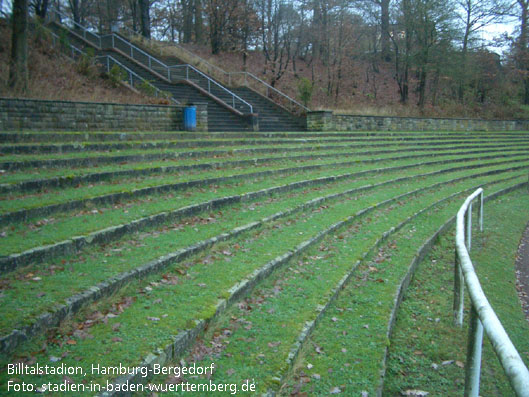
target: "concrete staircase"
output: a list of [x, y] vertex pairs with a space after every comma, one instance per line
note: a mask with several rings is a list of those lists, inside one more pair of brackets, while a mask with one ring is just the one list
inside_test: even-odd
[[[145, 60], [136, 54], [133, 59], [124, 52], [113, 48], [105, 49], [98, 48], [75, 32], [67, 29], [68, 39], [75, 47], [83, 50], [89, 47], [93, 48], [97, 56], [109, 55], [160, 90], [168, 92], [179, 102], [183, 104], [207, 104], [208, 112], [208, 131], [253, 131], [253, 127], [249, 116], [250, 110], [249, 106], [231, 95], [220, 83], [216, 84], [200, 73], [185, 67], [171, 68], [171, 81], [165, 77], [165, 73], [156, 73], [156, 68], [149, 69], [147, 56]], [[230, 90], [253, 107], [252, 113], [258, 115], [259, 131], [297, 131], [306, 130], [304, 120], [293, 115], [273, 102], [250, 89], [245, 87]], [[172, 57], [161, 59], [168, 66], [184, 64], [179, 58]], [[49, 27], [58, 33], [64, 26], [52, 22]], [[103, 42], [103, 47], [108, 47]], [[122, 36], [122, 40], [128, 40]]]

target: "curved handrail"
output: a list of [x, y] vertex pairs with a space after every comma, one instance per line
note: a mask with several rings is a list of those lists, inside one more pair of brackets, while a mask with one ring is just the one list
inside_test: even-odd
[[[104, 40], [108, 40], [111, 48], [124, 52], [134, 60], [141, 63], [150, 70], [159, 74], [159, 71], [154, 68], [153, 64], [157, 65], [162, 71], [167, 79], [171, 82], [171, 67], [159, 60], [133, 44], [114, 33], [102, 35], [89, 31], [86, 27], [74, 21], [67, 15], [53, 8], [50, 10], [60, 17], [72, 23], [74, 27], [81, 29], [83, 38], [95, 45], [102, 50]], [[233, 108], [235, 108], [235, 99], [239, 100], [243, 105], [248, 106], [249, 113], [253, 113], [253, 106], [228, 89], [195, 68], [191, 65], [182, 65], [192, 69], [198, 73], [207, 80], [207, 88], [202, 86], [211, 94], [210, 88], [212, 83], [219, 87], [229, 95], [232, 99]], [[135, 52], [140, 54], [147, 59], [147, 63], [137, 59], [133, 56]], [[125, 45], [125, 51], [116, 44], [116, 41]], [[96, 40], [90, 40], [89, 35], [94, 36]], [[61, 18], [57, 18], [59, 23], [62, 24]]]
[[[529, 396], [529, 372], [494, 311], [484, 293], [474, 269], [465, 241], [465, 234], [470, 231], [465, 229], [465, 217], [467, 217], [467, 229], [471, 226], [469, 219], [471, 215], [472, 201], [480, 195], [483, 201], [483, 189], [480, 188], [467, 198], [457, 213], [456, 224], [456, 254], [464, 281], [467, 287], [472, 305], [471, 315], [476, 317], [476, 326], [471, 325], [471, 329], [475, 331], [472, 338], [476, 338], [474, 342], [469, 343], [469, 352], [467, 356], [467, 376], [465, 384], [465, 395], [479, 395], [479, 378], [481, 355], [481, 343], [480, 330], [481, 324], [492, 345], [517, 396]], [[467, 242], [470, 247], [470, 234], [467, 234]], [[484, 210], [481, 206], [481, 216]]]

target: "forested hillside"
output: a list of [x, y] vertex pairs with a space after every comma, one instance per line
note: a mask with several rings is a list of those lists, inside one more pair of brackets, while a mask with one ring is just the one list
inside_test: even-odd
[[[45, 17], [58, 8], [77, 22], [100, 32], [120, 29], [123, 34], [135, 33], [151, 40], [150, 45], [177, 45], [192, 50], [211, 62], [230, 71], [246, 70], [315, 109], [329, 108], [361, 113], [496, 117], [524, 117], [529, 98], [528, 1], [491, 0], [158, 0], [30, 0], [33, 14]], [[484, 34], [485, 30], [498, 23], [510, 23], [515, 33], [496, 38], [494, 47], [491, 43], [492, 36]], [[2, 0], [4, 13], [9, 14], [13, 1]]]

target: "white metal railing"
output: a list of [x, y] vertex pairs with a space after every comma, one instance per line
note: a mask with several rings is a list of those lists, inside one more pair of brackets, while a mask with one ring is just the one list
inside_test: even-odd
[[235, 110], [237, 107], [237, 103], [243, 106], [247, 106], [252, 114], [253, 112], [253, 106], [249, 103], [235, 94], [234, 94], [226, 88], [214, 80], [210, 78], [202, 72], [188, 63], [183, 65], [175, 65], [169, 66], [170, 71], [171, 70], [183, 69], [185, 72], [185, 80], [191, 80], [191, 74], [195, 74], [199, 77], [206, 79], [207, 88], [206, 88], [209, 93], [212, 93], [213, 86], [222, 91], [220, 95], [216, 94], [217, 98], [222, 96], [222, 94], [226, 94], [231, 101], [231, 105]]
[[[110, 73], [113, 65], [118, 65], [127, 75], [124, 80], [133, 88], [137, 87], [139, 82], [148, 86], [153, 90], [155, 98], [163, 96], [161, 91], [147, 80], [143, 78], [111, 56], [109, 55], [99, 56], [94, 58], [103, 61], [98, 63], [106, 70], [106, 73]], [[82, 50], [69, 43], [68, 45], [69, 49], [62, 49], [67, 51], [70, 57], [75, 60], [84, 55], [87, 55]], [[53, 46], [56, 46], [58, 41], [60, 41], [60, 37], [52, 31], [48, 30], [51, 35]], [[180, 104], [177, 100], [171, 97], [169, 99], [175, 104]]]
[[287, 103], [291, 105], [289, 110], [294, 111], [296, 107], [302, 110], [302, 112], [307, 112], [311, 110], [277, 89], [273, 87], [269, 84], [260, 79], [254, 75], [248, 72], [232, 72], [228, 73], [229, 81], [229, 85], [231, 86], [235, 80], [232, 76], [243, 76], [244, 82], [243, 86], [250, 86], [252, 82], [257, 83], [257, 86], [252, 88], [258, 91], [264, 90], [263, 94], [270, 99], [271, 95], [271, 92], [277, 94], [280, 98], [285, 99]]
[[480, 188], [470, 195], [465, 201], [458, 211], [456, 221], [456, 238], [454, 292], [454, 310], [455, 324], [461, 327], [463, 322], [464, 290], [464, 285], [467, 286], [471, 304], [470, 320], [465, 382], [465, 396], [479, 397], [479, 389], [481, 365], [481, 355], [483, 330], [490, 340], [494, 350], [517, 396], [529, 397], [529, 372], [487, 299], [482, 289], [470, 258], [472, 219], [472, 202], [479, 197], [479, 216], [480, 230], [483, 231], [483, 214], [484, 208], [483, 189]]
[[[197, 64], [206, 69], [208, 73], [213, 75], [224, 83], [231, 87], [238, 85], [249, 87], [262, 94], [268, 98], [273, 99], [271, 93], [276, 94], [280, 99], [279, 104], [287, 108], [294, 113], [302, 113], [310, 111], [310, 109], [262, 80], [251, 73], [247, 72], [228, 72], [215, 65], [212, 64], [194, 53], [175, 43], [170, 43], [184, 53]], [[139, 35], [129, 28], [124, 28], [128, 37], [133, 37]], [[150, 39], [141, 38], [150, 41]]]
[[187, 68], [187, 76], [190, 70], [201, 77], [195, 81], [198, 85], [209, 93], [213, 95], [212, 86], [220, 89], [223, 94], [228, 96], [234, 109], [236, 103], [239, 104], [239, 108], [247, 109], [249, 113], [253, 113], [253, 106], [246, 101], [205, 74], [196, 69], [191, 65], [185, 65], [169, 66], [131, 43], [115, 33], [100, 35], [91, 31], [84, 26], [74, 21], [67, 15], [53, 8], [50, 12], [54, 14], [54, 20], [64, 26], [78, 33], [86, 40], [95, 46], [100, 49], [107, 48], [111, 48], [116, 49], [170, 81], [174, 81], [176, 76], [171, 72], [177, 67]]

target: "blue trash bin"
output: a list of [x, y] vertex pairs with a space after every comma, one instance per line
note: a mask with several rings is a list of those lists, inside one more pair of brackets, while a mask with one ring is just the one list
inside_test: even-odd
[[183, 118], [184, 124], [184, 130], [189, 131], [195, 131], [196, 129], [196, 107], [194, 106], [189, 106], [184, 108]]

